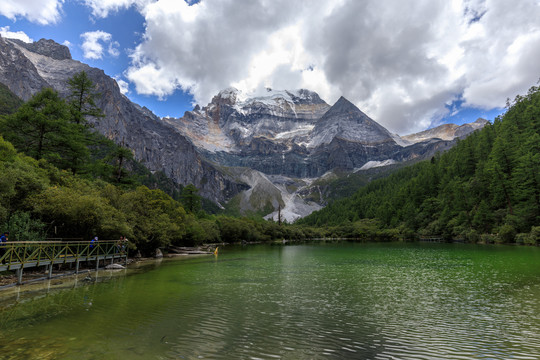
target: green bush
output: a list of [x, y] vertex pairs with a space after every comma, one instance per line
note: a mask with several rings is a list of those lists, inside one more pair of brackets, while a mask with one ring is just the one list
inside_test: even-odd
[[19, 211], [13, 214], [9, 220], [9, 222], [4, 224], [0, 229], [5, 229], [10, 232], [10, 241], [42, 241], [46, 239], [45, 224], [39, 220], [31, 217], [30, 213]]
[[515, 228], [511, 225], [507, 224], [503, 224], [499, 229], [498, 236], [496, 240], [497, 242], [504, 243], [513, 243], [516, 235], [516, 231]]
[[482, 234], [480, 237], [480, 242], [486, 244], [496, 243], [495, 242], [497, 236], [496, 236], [492, 234]]
[[533, 226], [530, 232], [525, 240], [525, 244], [530, 245], [536, 245], [540, 244], [540, 226]]
[[530, 243], [529, 242], [530, 234], [524, 233], [518, 233], [515, 238], [516, 244], [522, 245]]

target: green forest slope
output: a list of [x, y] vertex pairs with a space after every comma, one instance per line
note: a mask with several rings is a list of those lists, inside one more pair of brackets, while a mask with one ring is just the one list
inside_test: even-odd
[[533, 86], [525, 96], [518, 96], [503, 116], [499, 117], [490, 125], [461, 141], [452, 149], [441, 155], [396, 172], [386, 178], [373, 181], [349, 198], [336, 201], [327, 207], [299, 221], [298, 224], [320, 227], [334, 227], [335, 235], [354, 236], [356, 225], [366, 223], [365, 219], [372, 219], [384, 229], [392, 229], [403, 237], [417, 234], [429, 236], [441, 236], [447, 239], [462, 239], [466, 241], [536, 242], [540, 233], [540, 142], [540, 89]]

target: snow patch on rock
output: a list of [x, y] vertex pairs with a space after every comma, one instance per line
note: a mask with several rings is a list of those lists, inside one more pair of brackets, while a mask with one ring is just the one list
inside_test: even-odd
[[366, 170], [373, 168], [378, 167], [388, 166], [396, 163], [397, 162], [392, 159], [386, 159], [388, 160], [380, 161], [369, 161], [362, 166], [361, 168], [356, 169], [352, 172], [356, 172]]

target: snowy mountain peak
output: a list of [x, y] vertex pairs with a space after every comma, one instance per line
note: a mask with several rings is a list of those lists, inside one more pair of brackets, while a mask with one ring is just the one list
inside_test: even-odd
[[310, 147], [314, 147], [329, 143], [336, 137], [344, 140], [356, 142], [364, 144], [377, 144], [385, 142], [395, 142], [388, 130], [373, 120], [359, 109], [351, 102], [342, 96], [338, 100], [324, 115], [317, 123], [311, 134]]
[[255, 104], [271, 106], [282, 106], [285, 104], [289, 104], [289, 106], [293, 106], [301, 104], [320, 104], [328, 105], [319, 96], [317, 93], [306, 89], [290, 90], [277, 90], [269, 88], [266, 88], [262, 90], [246, 93], [233, 87], [229, 87], [220, 91], [212, 100], [212, 103], [217, 104], [227, 103], [231, 105], [235, 105], [239, 108], [249, 107]]

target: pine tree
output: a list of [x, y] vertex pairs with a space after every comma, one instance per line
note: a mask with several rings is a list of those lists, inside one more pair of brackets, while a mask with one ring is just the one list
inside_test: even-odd
[[[68, 102], [71, 115], [71, 121], [78, 127], [84, 127], [84, 129], [79, 129], [79, 136], [76, 136], [76, 142], [80, 148], [86, 149], [92, 144], [95, 137], [88, 131], [84, 131], [89, 127], [87, 121], [89, 117], [100, 118], [104, 116], [102, 110], [96, 105], [95, 101], [101, 94], [96, 91], [96, 86], [88, 76], [85, 71], [81, 71], [68, 80], [68, 87], [70, 90], [68, 97]], [[79, 172], [85, 168], [89, 159], [89, 154], [80, 151], [73, 153], [70, 162], [73, 173]]]
[[201, 198], [198, 194], [198, 190], [193, 184], [189, 184], [182, 190], [181, 197], [181, 201], [187, 211], [194, 213], [201, 208]]
[[51, 161], [56, 162], [65, 155], [66, 148], [70, 145], [65, 143], [66, 137], [71, 131], [69, 124], [69, 112], [65, 103], [54, 90], [47, 88], [36, 94], [14, 114], [6, 118], [2, 125], [2, 130], [6, 139], [14, 144], [17, 149], [37, 159], [47, 159]]
[[68, 85], [70, 92], [68, 99], [72, 115], [72, 121], [78, 124], [87, 124], [87, 118], [90, 117], [99, 118], [104, 116], [102, 110], [95, 104], [95, 100], [102, 94], [96, 91], [94, 82], [88, 77], [85, 71], [81, 71], [68, 80]]

